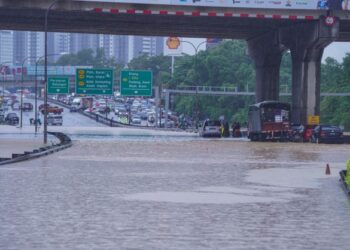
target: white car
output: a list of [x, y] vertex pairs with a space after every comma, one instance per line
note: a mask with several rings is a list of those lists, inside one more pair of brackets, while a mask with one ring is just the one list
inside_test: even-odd
[[199, 135], [203, 137], [221, 137], [221, 122], [218, 120], [205, 120], [202, 127], [200, 128]]
[[61, 115], [49, 115], [47, 118], [47, 124], [50, 125], [57, 125], [62, 126], [63, 122], [63, 119]]

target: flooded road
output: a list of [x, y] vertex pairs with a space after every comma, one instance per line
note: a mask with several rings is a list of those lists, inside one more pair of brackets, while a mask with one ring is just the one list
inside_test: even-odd
[[[0, 249], [221, 249], [299, 249], [331, 250], [346, 249], [350, 246], [350, 203], [338, 180], [338, 171], [345, 168], [345, 162], [350, 156], [350, 145], [327, 145], [288, 143], [256, 143], [244, 141], [218, 139], [210, 140], [182, 139], [173, 140], [155, 137], [151, 139], [114, 140], [84, 139], [75, 140], [72, 148], [35, 160], [0, 167]], [[324, 175], [327, 162], [331, 168], [331, 175]]]

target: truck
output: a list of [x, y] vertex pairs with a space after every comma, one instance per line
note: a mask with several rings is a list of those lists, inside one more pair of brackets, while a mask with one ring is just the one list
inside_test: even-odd
[[80, 108], [81, 102], [81, 98], [79, 97], [75, 97], [72, 101], [71, 103], [70, 112], [77, 112]]
[[80, 110], [85, 110], [89, 108], [92, 108], [93, 104], [93, 97], [78, 97], [74, 98], [71, 104], [70, 111], [72, 112], [76, 112]]
[[88, 109], [93, 107], [93, 97], [83, 97], [81, 100], [81, 109], [84, 110]]
[[265, 101], [249, 106], [248, 121], [248, 138], [252, 141], [282, 140], [288, 140], [291, 133], [291, 125], [290, 121], [291, 115], [291, 111], [290, 104], [277, 101]]

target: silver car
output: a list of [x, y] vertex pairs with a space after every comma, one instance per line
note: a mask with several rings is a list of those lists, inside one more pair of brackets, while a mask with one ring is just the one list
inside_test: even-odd
[[203, 137], [221, 137], [221, 122], [218, 120], [205, 120], [199, 132], [199, 135]]

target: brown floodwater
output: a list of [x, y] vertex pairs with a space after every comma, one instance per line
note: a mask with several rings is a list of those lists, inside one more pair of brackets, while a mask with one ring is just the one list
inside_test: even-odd
[[[332, 145], [289, 143], [254, 143], [243, 140], [223, 139], [211, 139], [205, 140], [197, 138], [176, 139], [153, 137], [149, 138], [117, 139], [76, 139], [72, 148], [42, 158], [0, 167], [0, 249], [221, 249], [296, 249], [305, 249], [329, 250], [348, 249], [350, 245], [350, 201], [339, 182], [339, 171], [345, 168], [345, 162], [350, 156], [350, 145]], [[331, 175], [325, 175], [326, 163], [331, 167]]]

